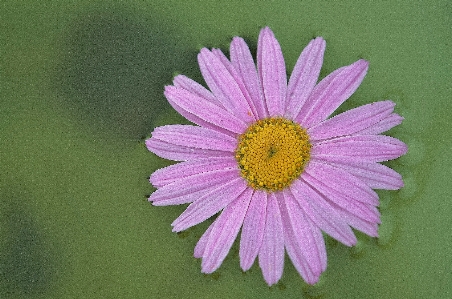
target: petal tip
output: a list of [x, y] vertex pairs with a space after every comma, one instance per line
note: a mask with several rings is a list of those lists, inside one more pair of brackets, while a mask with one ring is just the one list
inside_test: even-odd
[[165, 97], [169, 100], [169, 99], [177, 89], [177, 87], [172, 85], [166, 85], [164, 88], [164, 92], [163, 92]]
[[369, 61], [368, 61], [364, 59], [360, 59], [355, 63], [359, 63], [359, 66], [363, 68], [363, 69], [367, 71], [367, 70], [369, 66]]
[[397, 139], [400, 143], [399, 142], [400, 152], [399, 158], [400, 157], [407, 154], [408, 152], [408, 145], [402, 141]]
[[259, 36], [261, 38], [265, 37], [269, 37], [274, 39], [275, 37], [275, 36], [273, 32], [270, 28], [271, 27], [265, 26], [267, 27], [262, 28]]
[[153, 152], [152, 149], [153, 149], [152, 144], [153, 146], [153, 141], [152, 137], [150, 138], [145, 140], [145, 144], [148, 150], [152, 152]]
[[251, 267], [252, 265], [251, 263], [247, 263], [240, 261], [240, 266], [243, 272], [244, 272], [248, 271]]
[[313, 273], [313, 276], [308, 278], [307, 276], [306, 279], [306, 283], [308, 283], [310, 285], [314, 285], [318, 283], [319, 281], [320, 276], [323, 271], [319, 273]]
[[232, 38], [231, 45], [233, 45], [237, 43], [243, 43], [244, 41], [244, 39], [243, 38], [239, 36], [236, 36]]
[[320, 43], [322, 47], [326, 47], [326, 40], [321, 36], [317, 36], [319, 37], [315, 37], [313, 40], [315, 41], [313, 42]]

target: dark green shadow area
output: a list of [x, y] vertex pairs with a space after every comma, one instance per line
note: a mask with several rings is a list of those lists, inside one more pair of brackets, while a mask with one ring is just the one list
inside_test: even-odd
[[0, 209], [0, 222], [2, 234], [2, 238], [0, 241], [0, 298], [43, 298], [55, 283], [57, 276], [56, 268], [57, 270], [58, 259], [53, 242], [47, 237], [43, 228], [38, 226], [32, 214], [26, 211], [24, 204], [29, 201], [28, 198], [19, 197], [15, 194], [10, 194], [1, 192]]
[[196, 68], [196, 60], [187, 58], [188, 52], [183, 49], [181, 36], [157, 17], [140, 18], [139, 14], [116, 8], [107, 9], [92, 9], [79, 14], [68, 28], [63, 42], [61, 64], [56, 73], [56, 87], [61, 93], [64, 104], [78, 121], [86, 125], [99, 134], [112, 133], [122, 138], [137, 139], [149, 134], [153, 127], [153, 121], [170, 107], [163, 95], [164, 86], [170, 84], [175, 71], [188, 61], [194, 62], [192, 68]]

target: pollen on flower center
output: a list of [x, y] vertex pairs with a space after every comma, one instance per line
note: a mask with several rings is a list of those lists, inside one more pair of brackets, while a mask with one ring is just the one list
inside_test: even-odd
[[246, 179], [249, 185], [255, 189], [261, 189], [271, 192], [281, 190], [290, 185], [294, 179], [298, 177], [302, 172], [310, 157], [311, 146], [307, 132], [299, 125], [290, 120], [280, 117], [274, 117], [260, 120], [250, 126], [244, 133], [239, 136], [239, 142], [235, 154], [236, 159], [240, 168], [242, 177]]

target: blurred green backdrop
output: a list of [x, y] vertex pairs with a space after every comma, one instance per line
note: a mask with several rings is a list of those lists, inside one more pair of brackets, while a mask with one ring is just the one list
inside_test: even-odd
[[[153, 1], [149, 0], [99, 1], [23, 1], [3, 0], [0, 8], [0, 298], [452, 298], [452, 206], [451, 195], [452, 79], [452, 6], [449, 1], [245, 1]], [[405, 117], [404, 123], [389, 133], [409, 144], [409, 154], [388, 164], [404, 176], [406, 187], [398, 192], [380, 192], [382, 220], [379, 239], [372, 239], [358, 233], [359, 245], [350, 249], [327, 237], [328, 267], [317, 286], [307, 286], [287, 259], [283, 276], [278, 285], [268, 288], [256, 263], [247, 273], [240, 272], [237, 243], [218, 271], [211, 275], [200, 274], [200, 261], [192, 257], [194, 246], [209, 223], [203, 223], [180, 234], [172, 234], [170, 224], [185, 207], [152, 207], [146, 198], [153, 190], [146, 178], [156, 169], [168, 164], [147, 151], [143, 141], [157, 125], [186, 122], [170, 108], [162, 94], [164, 85], [170, 84], [174, 73], [183, 73], [202, 83], [195, 56], [202, 46], [227, 48], [232, 36], [241, 35], [255, 48], [259, 29], [266, 25], [272, 28], [280, 42], [290, 71], [304, 46], [315, 36], [323, 36], [328, 42], [321, 76], [360, 58], [370, 60], [370, 70], [364, 82], [342, 109], [384, 99], [392, 99], [397, 103], [396, 112]]]

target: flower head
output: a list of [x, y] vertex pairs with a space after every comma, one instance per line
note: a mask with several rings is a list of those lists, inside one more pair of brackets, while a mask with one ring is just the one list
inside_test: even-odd
[[172, 224], [175, 233], [184, 230], [220, 213], [195, 246], [194, 256], [202, 259], [202, 272], [211, 273], [220, 266], [241, 229], [240, 246], [240, 265], [244, 271], [249, 270], [257, 256], [265, 281], [271, 286], [282, 277], [285, 250], [300, 274], [307, 283], [315, 284], [326, 267], [326, 251], [322, 231], [349, 247], [358, 242], [351, 227], [373, 237], [377, 237], [380, 220], [378, 195], [373, 189], [400, 189], [403, 185], [402, 178], [397, 172], [379, 163], [397, 158], [406, 153], [407, 146], [397, 139], [380, 134], [401, 123], [403, 118], [392, 112], [395, 105], [392, 101], [374, 102], [328, 118], [357, 89], [367, 72], [368, 62], [361, 59], [350, 65], [338, 69], [317, 83], [326, 43], [321, 37], [313, 39], [300, 55], [288, 82], [281, 48], [268, 26], [259, 34], [256, 67], [248, 47], [242, 38], [236, 37], [232, 40], [229, 59], [218, 49], [202, 49], [198, 56], [199, 66], [210, 91], [183, 75], [175, 76], [173, 85], [165, 87], [165, 96], [174, 109], [196, 125], [169, 125], [156, 128], [146, 143], [149, 150], [161, 157], [182, 162], [158, 170], [151, 175], [150, 181], [158, 189], [148, 198], [155, 205], [191, 204]]

